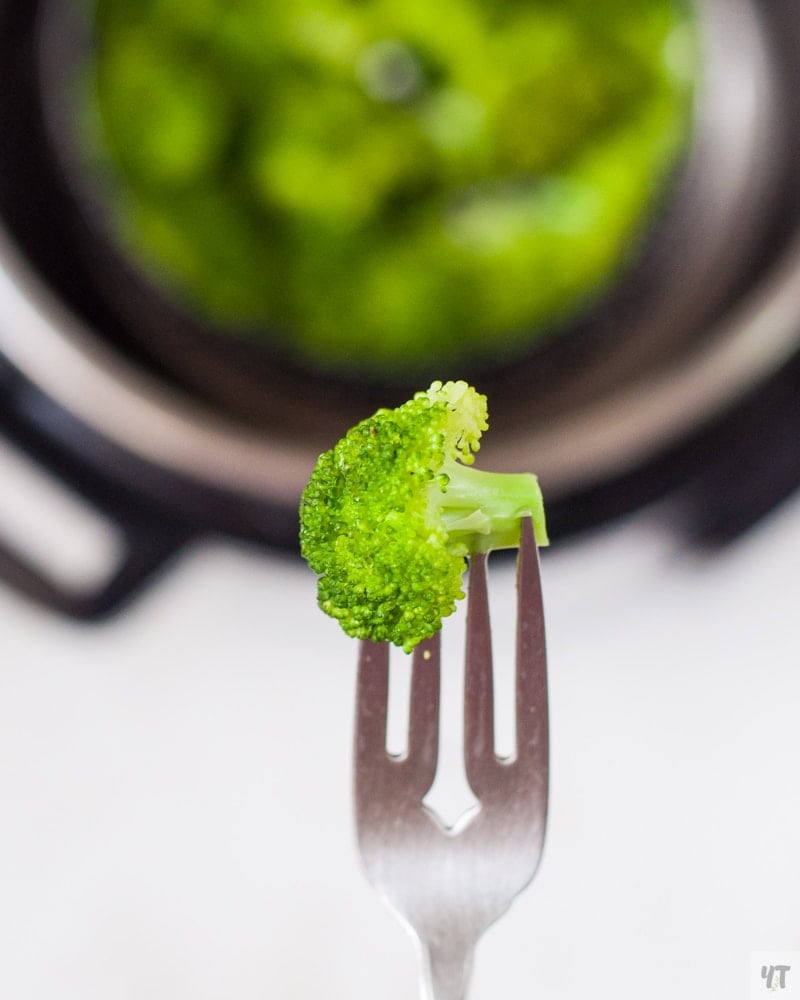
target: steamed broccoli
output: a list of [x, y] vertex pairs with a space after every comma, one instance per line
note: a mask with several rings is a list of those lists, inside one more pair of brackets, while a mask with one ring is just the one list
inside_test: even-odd
[[538, 543], [547, 544], [541, 492], [534, 475], [495, 473], [470, 468], [482, 433], [488, 427], [486, 397], [462, 381], [434, 384], [394, 410], [382, 409], [353, 428], [332, 449], [321, 456], [301, 499], [301, 553], [319, 576], [318, 597], [321, 609], [338, 620], [347, 634], [357, 638], [391, 642], [408, 650], [440, 629], [442, 618], [454, 612], [457, 599], [463, 598], [462, 579], [468, 554], [519, 546], [521, 518], [532, 515]]

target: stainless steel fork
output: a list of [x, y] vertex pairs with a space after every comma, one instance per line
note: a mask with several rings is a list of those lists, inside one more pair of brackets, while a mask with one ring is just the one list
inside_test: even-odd
[[548, 775], [548, 723], [545, 644], [538, 554], [530, 519], [524, 520], [517, 566], [516, 751], [510, 759], [500, 759], [495, 752], [491, 643], [485, 554], [471, 557], [469, 569], [464, 719], [464, 758], [467, 779], [480, 807], [462, 826], [446, 829], [422, 801], [431, 787], [437, 769], [440, 672], [439, 635], [415, 648], [412, 664], [408, 750], [402, 757], [391, 756], [386, 749], [389, 645], [363, 642], [360, 649], [356, 717], [354, 794], [357, 837], [367, 878], [415, 935], [421, 951], [424, 996], [432, 1000], [462, 1000], [466, 995], [475, 945], [484, 930], [506, 911], [513, 899], [531, 881], [541, 858], [546, 822]]

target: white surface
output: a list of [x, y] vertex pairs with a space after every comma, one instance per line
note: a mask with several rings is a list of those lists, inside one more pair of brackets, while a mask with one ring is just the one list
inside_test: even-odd
[[[217, 543], [194, 550], [120, 619], [99, 628], [65, 623], [0, 590], [0, 996], [20, 1000], [411, 1000], [418, 995], [415, 958], [410, 940], [364, 881], [355, 855], [350, 810], [350, 747], [356, 646], [315, 608], [314, 580], [300, 562]], [[748, 1000], [752, 952], [800, 948], [800, 653], [797, 566], [800, 559], [800, 503], [795, 502], [730, 551], [707, 562], [679, 552], [650, 514], [546, 554], [544, 565], [551, 681], [552, 789], [547, 849], [537, 879], [479, 946], [471, 1000], [717, 997]], [[492, 592], [510, 585], [510, 566], [498, 567]], [[494, 614], [499, 633], [514, 610], [504, 605]], [[497, 656], [508, 659], [510, 640], [496, 635]]]

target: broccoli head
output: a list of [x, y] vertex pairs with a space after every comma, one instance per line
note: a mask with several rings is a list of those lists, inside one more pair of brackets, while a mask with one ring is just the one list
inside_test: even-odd
[[339, 621], [348, 636], [376, 641], [389, 641], [409, 651], [421, 640], [433, 635], [463, 596], [462, 581], [467, 555], [519, 545], [521, 519], [531, 515], [539, 545], [547, 542], [541, 493], [536, 478], [532, 474], [486, 472], [471, 468], [482, 432], [488, 428], [486, 398], [463, 381], [434, 384], [396, 409], [382, 409], [354, 427], [329, 451], [321, 456], [301, 498], [301, 553], [318, 576], [318, 598], [321, 609]]

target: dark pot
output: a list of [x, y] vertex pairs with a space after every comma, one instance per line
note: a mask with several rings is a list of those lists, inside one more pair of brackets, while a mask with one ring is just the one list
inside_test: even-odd
[[[0, 45], [6, 80], [0, 98], [0, 413], [5, 432], [119, 522], [129, 540], [128, 555], [113, 578], [96, 593], [66, 593], [9, 552], [0, 555], [0, 570], [26, 592], [69, 613], [92, 618], [116, 606], [187, 540], [219, 531], [272, 546], [294, 547], [298, 497], [319, 452], [374, 407], [403, 399], [414, 386], [349, 384], [293, 371], [197, 326], [146, 284], [107, 241], [70, 178], [59, 79], [79, 38], [68, 0], [0, 0]], [[690, 479], [708, 465], [708, 447], [717, 455], [720, 429], [783, 370], [800, 346], [800, 120], [794, 83], [800, 60], [800, 26], [792, 0], [755, 4], [747, 0], [699, 1], [705, 67], [690, 154], [654, 224], [644, 252], [603, 303], [553, 344], [511, 366], [469, 373], [430, 372], [430, 377], [470, 377], [489, 395], [493, 427], [480, 456], [485, 468], [537, 471], [547, 499], [553, 536], [590, 526]]]

